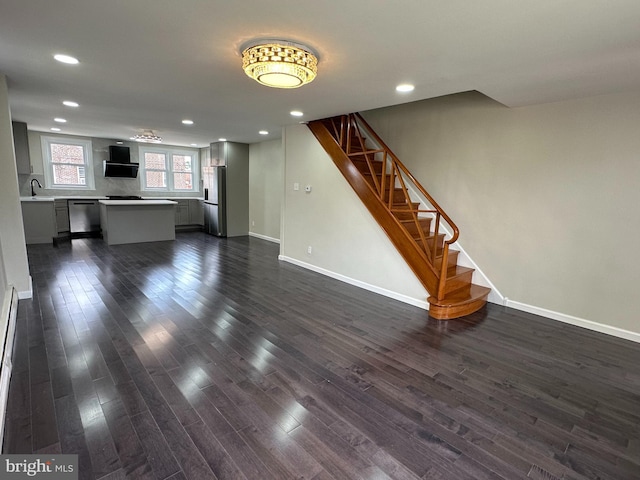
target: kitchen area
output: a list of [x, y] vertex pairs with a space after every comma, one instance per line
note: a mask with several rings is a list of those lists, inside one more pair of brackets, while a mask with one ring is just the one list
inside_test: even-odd
[[247, 235], [249, 230], [248, 195], [249, 145], [231, 142], [214, 142], [210, 146], [193, 150], [194, 186], [190, 192], [146, 189], [140, 175], [145, 175], [145, 169], [139, 164], [139, 144], [91, 137], [93, 170], [93, 190], [48, 188], [43, 169], [43, 156], [39, 132], [27, 132], [26, 125], [13, 121], [14, 139], [26, 244], [53, 243], [88, 237], [102, 238], [108, 245], [173, 240], [178, 231], [200, 231], [220, 237]]

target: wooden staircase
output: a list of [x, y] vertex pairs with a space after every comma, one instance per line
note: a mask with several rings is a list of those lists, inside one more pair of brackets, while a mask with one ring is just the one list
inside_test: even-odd
[[473, 269], [457, 265], [458, 251], [448, 248], [458, 239], [459, 233], [456, 225], [368, 125], [359, 114], [351, 114], [311, 122], [307, 125], [339, 169], [429, 293], [429, 316], [442, 320], [451, 319], [471, 314], [484, 306], [490, 289], [472, 283]]

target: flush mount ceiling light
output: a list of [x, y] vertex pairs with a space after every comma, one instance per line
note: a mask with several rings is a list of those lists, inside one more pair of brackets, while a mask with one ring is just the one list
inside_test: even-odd
[[162, 138], [154, 134], [153, 130], [146, 130], [141, 134], [135, 135], [132, 139], [138, 142], [147, 143], [162, 143]]
[[264, 85], [277, 88], [297, 88], [314, 80], [317, 74], [317, 66], [318, 60], [316, 56], [308, 47], [290, 42], [277, 40], [267, 40], [247, 47], [242, 51], [243, 69], [247, 75]]

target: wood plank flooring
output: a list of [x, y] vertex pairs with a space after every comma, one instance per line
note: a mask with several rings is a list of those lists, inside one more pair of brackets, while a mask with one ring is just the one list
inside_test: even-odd
[[81, 479], [232, 479], [236, 480], [419, 479], [640, 479], [640, 345], [495, 305], [461, 321], [437, 322], [423, 311], [276, 260], [279, 246], [249, 237], [221, 239], [194, 232], [178, 234], [176, 241], [107, 247], [101, 239], [79, 239], [56, 246], [28, 246], [35, 298], [19, 302], [16, 344], [3, 451], [7, 453], [78, 453]]

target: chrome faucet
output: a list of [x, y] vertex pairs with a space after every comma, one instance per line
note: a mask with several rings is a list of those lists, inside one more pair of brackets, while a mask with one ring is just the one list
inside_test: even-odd
[[34, 181], [40, 189], [42, 186], [39, 181], [35, 178], [33, 178], [30, 183], [31, 185], [31, 196], [36, 196], [36, 194], [34, 188]]

